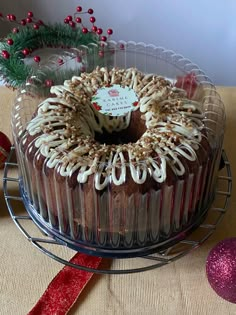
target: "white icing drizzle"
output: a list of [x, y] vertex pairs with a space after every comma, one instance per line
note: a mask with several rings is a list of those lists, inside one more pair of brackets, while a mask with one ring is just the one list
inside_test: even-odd
[[[37, 136], [34, 144], [42, 155], [47, 158], [47, 167], [57, 169], [61, 176], [72, 176], [76, 173], [78, 183], [86, 183], [90, 175], [94, 174], [94, 182], [96, 190], [102, 190], [110, 183], [121, 185], [125, 182], [128, 171], [136, 184], [143, 184], [149, 176], [159, 183], [166, 181], [168, 164], [177, 176], [182, 176], [185, 172], [185, 168], [179, 156], [191, 162], [197, 159], [196, 153], [202, 140], [203, 117], [204, 119], [202, 104], [186, 98], [185, 91], [172, 86], [168, 80], [151, 74], [146, 75], [133, 68], [125, 70], [119, 69], [96, 68], [92, 73], [84, 73], [79, 77], [74, 77], [70, 80], [65, 81], [64, 85], [51, 87], [51, 92], [56, 96], [47, 99], [38, 105], [37, 115], [28, 123], [27, 132], [32, 136]], [[116, 145], [102, 144], [94, 139], [96, 133], [102, 133], [104, 129], [109, 133], [126, 129], [129, 125], [132, 113], [128, 114], [124, 117], [115, 117], [111, 118], [96, 111], [91, 105], [91, 97], [97, 89], [108, 84], [118, 84], [128, 86], [134, 90], [139, 98], [139, 104], [135, 110], [141, 111], [147, 129], [140, 139], [133, 143]]]
[[[116, 185], [120, 185], [125, 182], [126, 176], [126, 168], [124, 156], [122, 152], [116, 152], [113, 158], [111, 168], [112, 166], [112, 170], [111, 174], [113, 182]], [[117, 178], [116, 171], [117, 168], [120, 172], [119, 178]]]

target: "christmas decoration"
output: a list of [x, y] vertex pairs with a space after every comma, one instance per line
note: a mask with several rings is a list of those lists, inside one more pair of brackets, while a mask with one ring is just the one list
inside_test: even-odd
[[8, 156], [10, 152], [11, 147], [11, 143], [8, 137], [2, 132], [0, 132], [0, 168], [3, 168], [4, 166], [5, 161], [6, 161]]
[[229, 302], [236, 303], [236, 238], [230, 238], [222, 241], [215, 246], [210, 252], [207, 259], [206, 266], [206, 272], [208, 280], [211, 286], [216, 293], [221, 297]]
[[[14, 88], [24, 85], [27, 79], [35, 75], [42, 60], [41, 56], [37, 53], [35, 56], [35, 52], [40, 49], [47, 48], [58, 48], [67, 50], [81, 47], [81, 45], [87, 45], [93, 43], [100, 45], [100, 43], [107, 41], [107, 36], [103, 35], [103, 30], [95, 25], [96, 19], [94, 16], [90, 16], [95, 12], [91, 8], [85, 11], [84, 12], [82, 6], [78, 6], [74, 15], [67, 15], [62, 23], [48, 24], [45, 23], [41, 20], [35, 19], [33, 12], [28, 12], [26, 17], [22, 19], [18, 19], [14, 14], [9, 14], [5, 16], [0, 12], [0, 19], [16, 24], [11, 33], [4, 39], [0, 42], [0, 77], [4, 80], [6, 84]], [[88, 21], [88, 26], [83, 23], [82, 16], [86, 17], [86, 13], [89, 16]], [[25, 61], [30, 58], [31, 58], [36, 65], [29, 64]], [[99, 47], [97, 51], [98, 58], [102, 58], [101, 50]], [[114, 32], [109, 28], [107, 32], [108, 37]], [[53, 78], [48, 78], [50, 79], [54, 81]]]
[[[79, 270], [69, 266], [65, 266], [56, 276], [52, 281], [40, 299], [33, 308], [27, 315], [52, 315], [54, 314], [63, 315], [67, 314], [86, 285], [92, 277], [94, 273], [81, 270]], [[91, 256], [80, 253], [77, 253], [70, 261], [70, 263], [78, 264], [87, 267], [91, 268], [96, 269], [98, 268], [102, 259], [99, 257]]]
[[176, 87], [184, 89], [187, 93], [187, 97], [191, 99], [193, 97], [196, 90], [198, 86], [198, 85], [195, 74], [193, 73], [188, 73], [187, 75], [183, 76], [181, 76], [177, 77], [177, 80], [175, 84]]

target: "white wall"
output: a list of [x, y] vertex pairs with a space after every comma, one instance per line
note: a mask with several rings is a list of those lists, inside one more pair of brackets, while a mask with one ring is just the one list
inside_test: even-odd
[[[37, 17], [47, 21], [63, 21], [65, 16], [69, 14], [73, 14], [77, 5], [87, 8], [92, 7], [97, 20], [97, 24], [105, 29], [109, 27], [114, 29], [113, 39], [119, 39], [141, 41], [165, 47], [183, 55], [199, 65], [211, 78], [216, 84], [229, 85], [236, 85], [236, 0], [200, 0], [196, 1], [192, 0], [116, 0], [71, 0], [67, 1], [63, 0], [11, 0], [5, 1], [1, 0], [0, 8], [0, 12], [6, 13], [13, 13], [22, 18], [27, 11], [32, 10]], [[6, 31], [4, 26], [0, 21], [0, 32]]]

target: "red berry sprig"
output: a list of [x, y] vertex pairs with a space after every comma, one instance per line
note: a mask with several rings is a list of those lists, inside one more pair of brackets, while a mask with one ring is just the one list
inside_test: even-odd
[[[33, 12], [29, 11], [26, 17], [20, 20], [17, 20], [16, 16], [13, 14], [7, 14], [6, 16], [6, 20], [10, 22], [14, 22], [14, 23], [19, 25], [22, 26], [27, 26], [32, 23], [34, 23], [33, 26], [33, 27], [35, 30], [39, 29], [40, 26], [45, 25], [42, 21], [43, 20], [38, 20], [38, 21], [34, 19], [34, 15]], [[4, 17], [2, 13], [0, 13], [0, 18], [4, 19]], [[16, 30], [15, 32], [12, 33], [16, 33]], [[17, 33], [19, 30], [18, 28], [18, 30]]]
[[[20, 27], [24, 27], [25, 26], [29, 27], [29, 24], [33, 23], [32, 24], [33, 29], [37, 31], [40, 27], [45, 25], [42, 20], [37, 20], [39, 21], [34, 20], [34, 16], [33, 12], [29, 11], [26, 17], [20, 20], [17, 20], [16, 16], [13, 14], [7, 14], [5, 18], [4, 17], [4, 16], [1, 12], [0, 14], [0, 18], [2, 19], [6, 19], [8, 21], [12, 23], [14, 22], [15, 24], [20, 26]], [[10, 54], [8, 51], [4, 50], [2, 52], [2, 57], [6, 59], [8, 59], [10, 58]], [[27, 48], [26, 48], [22, 50], [24, 57], [28, 56], [30, 54], [30, 50]], [[9, 46], [15, 45], [14, 44], [14, 42], [12, 38], [8, 38], [6, 41]], [[14, 34], [19, 33], [20, 29], [19, 27], [13, 27], [12, 32]], [[37, 62], [40, 62], [38, 61], [34, 60]], [[41, 58], [38, 56], [37, 56], [37, 57]], [[37, 60], [39, 59], [37, 58], [36, 58]]]
[[[67, 15], [63, 22], [76, 31], [77, 26], [80, 28], [82, 33], [85, 34], [90, 33], [94, 34], [94, 38], [100, 40], [100, 48], [98, 54], [101, 58], [104, 57], [105, 47], [105, 43], [108, 39], [113, 33], [113, 31], [111, 28], [107, 29], [106, 33], [105, 35], [102, 28], [95, 25], [96, 21], [96, 17], [94, 15], [94, 10], [91, 8], [84, 10], [81, 6], [77, 6], [76, 11], [73, 15]], [[33, 12], [29, 11], [26, 16], [19, 20], [14, 14], [7, 14], [4, 18], [4, 16], [0, 11], [0, 19], [5, 19], [11, 23], [17, 24], [12, 30], [12, 33], [15, 34], [19, 32], [22, 27], [30, 27], [37, 32], [41, 26], [46, 26], [42, 20], [36, 20], [34, 16]], [[9, 44], [9, 50], [6, 45], [0, 53], [3, 59], [8, 59], [11, 57], [11, 53], [14, 54], [14, 47], [11, 50], [10, 46], [14, 46], [15, 42], [16, 42], [15, 37], [11, 38], [11, 36], [5, 39], [8, 46]], [[28, 56], [32, 53], [32, 49], [29, 47], [24, 47], [20, 48], [22, 58], [24, 58]], [[36, 55], [32, 58], [38, 65], [41, 60], [41, 56]], [[88, 15], [88, 23], [86, 26], [83, 22], [82, 17], [84, 15]], [[63, 58], [58, 60], [58, 65], [64, 64]], [[48, 87], [50, 83], [49, 81], [45, 82]]]
[[[96, 22], [96, 18], [93, 14], [94, 10], [90, 8], [84, 12], [82, 6], [77, 6], [76, 11], [76, 13], [74, 13], [74, 19], [71, 15], [67, 15], [64, 20], [64, 23], [69, 25], [71, 27], [76, 29], [76, 25], [79, 25], [83, 34], [87, 34], [87, 33], [91, 32], [97, 35], [99, 39], [100, 40], [104, 42], [107, 41], [108, 38], [111, 35], [113, 34], [113, 31], [110, 27], [107, 31], [107, 35], [109, 36], [101, 35], [103, 34], [103, 29], [99, 27], [94, 24]], [[83, 15], [86, 14], [92, 15], [89, 19], [89, 22], [93, 24], [92, 25], [91, 29], [83, 24], [83, 21], [81, 15]]]

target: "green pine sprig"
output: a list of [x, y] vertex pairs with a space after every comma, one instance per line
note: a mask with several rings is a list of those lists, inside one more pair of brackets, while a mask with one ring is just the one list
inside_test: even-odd
[[11, 57], [5, 59], [4, 56], [0, 55], [0, 76], [7, 84], [14, 88], [24, 85], [27, 79], [32, 76], [37, 72], [37, 68], [24, 64], [24, 55], [22, 52], [26, 47], [31, 52], [45, 47], [62, 48], [66, 49], [71, 48], [78, 48], [82, 45], [86, 46], [92, 43], [98, 43], [98, 37], [94, 32], [83, 33], [80, 28], [72, 28], [68, 25], [64, 24], [55, 24], [51, 25], [42, 25], [36, 30], [31, 27], [26, 26], [17, 33], [12, 33], [8, 35], [7, 39], [13, 39], [13, 45], [9, 45], [6, 40], [0, 43], [0, 49], [8, 51]]

